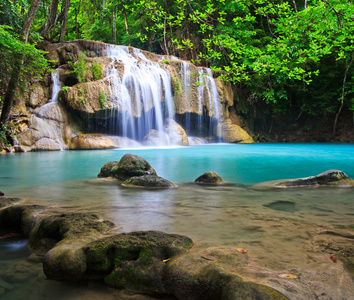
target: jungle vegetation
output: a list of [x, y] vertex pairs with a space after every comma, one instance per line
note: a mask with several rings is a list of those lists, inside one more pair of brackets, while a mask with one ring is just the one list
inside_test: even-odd
[[0, 0], [0, 49], [2, 56], [0, 63], [0, 99], [3, 108], [0, 119], [3, 136], [9, 119], [11, 104], [11, 98], [28, 76], [39, 76], [49, 68], [42, 51], [36, 49], [36, 44], [45, 40], [59, 42], [77, 39], [88, 39], [110, 43], [133, 46], [160, 54], [173, 55], [189, 60], [198, 65], [210, 67], [224, 79], [232, 82], [236, 88], [244, 91], [245, 114], [250, 107], [262, 104], [264, 112], [275, 118], [279, 115], [286, 115], [296, 120], [306, 115], [318, 119], [330, 119], [333, 123], [333, 133], [336, 133], [337, 124], [343, 110], [354, 110], [354, 4], [352, 0], [183, 0]]

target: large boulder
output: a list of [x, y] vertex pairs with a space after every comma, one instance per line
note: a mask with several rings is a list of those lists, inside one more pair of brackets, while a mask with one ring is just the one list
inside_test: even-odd
[[224, 180], [218, 173], [214, 172], [205, 172], [205, 173], [198, 177], [194, 182], [198, 184], [207, 185], [218, 185], [227, 183]]
[[70, 143], [69, 150], [89, 150], [106, 149], [126, 147], [137, 147], [141, 144], [133, 140], [127, 138], [116, 136], [109, 136], [102, 134], [81, 134], [72, 138]]
[[19, 198], [9, 198], [8, 197], [1, 199], [0, 207], [6, 207], [0, 211], [0, 228], [9, 228], [15, 231], [20, 231], [24, 236], [28, 237], [33, 227], [33, 215], [44, 209], [44, 206], [36, 205], [17, 205], [24, 200]]
[[185, 236], [173, 234], [169, 234], [158, 231], [138, 231], [140, 232], [125, 233], [102, 239], [91, 243], [85, 246], [84, 250], [87, 257], [87, 268], [88, 272], [101, 274], [105, 276], [105, 283], [111, 286], [122, 288], [128, 288], [136, 292], [145, 293], [167, 293], [168, 289], [164, 282], [164, 271], [167, 261], [172, 258], [179, 255], [186, 254], [193, 243], [191, 239]]
[[132, 177], [126, 180], [122, 183], [122, 186], [127, 187], [150, 188], [161, 189], [171, 188], [175, 188], [178, 186], [171, 182], [161, 177], [153, 175], [144, 175], [142, 176], [138, 176]]
[[123, 181], [135, 176], [152, 175], [157, 176], [156, 172], [147, 161], [139, 156], [131, 154], [125, 154], [118, 163], [116, 162], [110, 162], [106, 164], [102, 167], [98, 177], [113, 177]]
[[253, 139], [252, 138], [244, 129], [237, 125], [232, 123], [230, 119], [227, 120], [223, 122], [221, 122], [217, 125], [216, 132], [216, 136], [223, 139], [225, 142], [232, 143], [254, 143]]
[[67, 113], [62, 106], [56, 103], [50, 103], [36, 109], [33, 113], [29, 121], [29, 128], [23, 132], [18, 137], [18, 146], [16, 146], [16, 151], [27, 151], [50, 150], [62, 150], [67, 149], [70, 134], [71, 134]]
[[329, 170], [318, 175], [304, 178], [294, 179], [282, 181], [275, 183], [273, 187], [292, 187], [315, 186], [354, 186], [354, 180], [350, 178], [343, 172], [339, 170]]
[[158, 146], [167, 145], [169, 142], [169, 138], [166, 132], [162, 131], [158, 131], [158, 130], [153, 129], [143, 138], [143, 142], [142, 143], [147, 146]]
[[165, 123], [166, 132], [169, 138], [169, 143], [170, 145], [187, 146], [189, 145], [188, 137], [185, 131], [182, 126], [172, 119], [167, 119]]
[[113, 228], [114, 224], [110, 221], [104, 220], [94, 214], [72, 213], [50, 216], [41, 219], [30, 235], [28, 245], [31, 250], [38, 254], [45, 254], [43, 264], [43, 269], [46, 276], [51, 279], [75, 281], [82, 280], [86, 269], [86, 257], [82, 248], [85, 244], [97, 239], [100, 234]]

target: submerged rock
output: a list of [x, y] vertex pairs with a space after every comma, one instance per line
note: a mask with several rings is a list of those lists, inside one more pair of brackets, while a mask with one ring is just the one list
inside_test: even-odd
[[273, 186], [277, 187], [290, 187], [313, 186], [354, 186], [354, 180], [350, 178], [343, 172], [339, 170], [330, 170], [316, 176], [312, 176], [304, 178], [295, 179], [278, 182]]
[[122, 183], [122, 186], [127, 187], [152, 188], [162, 189], [169, 188], [175, 188], [178, 186], [171, 182], [161, 177], [153, 175], [144, 175], [142, 176], [138, 176], [132, 177], [128, 179]]
[[0, 197], [4, 196], [5, 195], [1, 190], [0, 193]]
[[205, 172], [205, 173], [198, 177], [194, 182], [198, 184], [211, 185], [218, 185], [226, 183], [220, 175], [215, 172]]
[[102, 167], [98, 177], [112, 177], [116, 178], [120, 180], [125, 180], [135, 176], [152, 175], [157, 176], [156, 172], [147, 161], [139, 156], [131, 154], [125, 154], [119, 162], [114, 161], [106, 164]]

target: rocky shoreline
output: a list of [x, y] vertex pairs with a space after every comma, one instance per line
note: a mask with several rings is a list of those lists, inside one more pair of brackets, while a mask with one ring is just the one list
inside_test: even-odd
[[[353, 279], [353, 233], [348, 229], [325, 230], [320, 226], [312, 224], [297, 224], [308, 234], [307, 243], [316, 249], [316, 260], [319, 264], [315, 269], [315, 275], [301, 268], [282, 271], [270, 268], [264, 265], [245, 249], [221, 246], [202, 246], [186, 236], [158, 231], [139, 231], [127, 233], [117, 233], [117, 225], [95, 214], [53, 210], [46, 206], [29, 203], [23, 199], [1, 196], [0, 201], [0, 226], [12, 232], [21, 234], [28, 239], [28, 246], [33, 254], [37, 255], [43, 264], [43, 272], [48, 279], [71, 281], [75, 282], [98, 279], [115, 288], [124, 289], [132, 293], [152, 295], [170, 295], [180, 299], [318, 299], [322, 287], [318, 282], [326, 282], [326, 276], [342, 276], [341, 282], [350, 281], [350, 273]], [[158, 177], [155, 170], [142, 158], [128, 153], [118, 162], [110, 162], [102, 167], [99, 177], [114, 178], [118, 185], [134, 177], [141, 178], [148, 176]], [[217, 174], [210, 171], [195, 179], [195, 184], [218, 185], [225, 181]], [[332, 184], [334, 180], [324, 180], [324, 175], [315, 176], [290, 182], [301, 182], [301, 187], [305, 181], [315, 187], [324, 182]], [[343, 178], [346, 183], [353, 184], [342, 171], [326, 171], [329, 178], [339, 179], [339, 187], [343, 186]], [[292, 219], [280, 221], [277, 223], [292, 227], [296, 222]], [[273, 248], [266, 255], [277, 255], [280, 249]], [[330, 293], [322, 292], [322, 299], [331, 299]], [[343, 291], [343, 295], [348, 295], [351, 291]], [[319, 276], [316, 282], [313, 276]]]

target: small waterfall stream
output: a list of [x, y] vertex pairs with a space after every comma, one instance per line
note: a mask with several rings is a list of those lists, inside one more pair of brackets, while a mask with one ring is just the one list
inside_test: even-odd
[[[30, 146], [37, 150], [63, 150], [67, 149], [66, 143], [64, 141], [63, 134], [65, 131], [65, 118], [58, 103], [58, 94], [62, 87], [62, 85], [59, 79], [59, 71], [57, 69], [51, 73], [53, 82], [52, 93], [50, 102], [34, 110], [29, 121], [29, 127], [24, 133], [23, 131], [24, 136], [29, 135], [33, 136], [34, 145], [28, 145], [24, 143], [25, 147]], [[24, 148], [25, 152], [28, 149]], [[21, 136], [19, 138], [21, 141]]]

